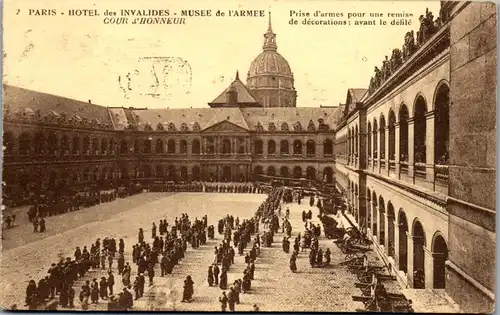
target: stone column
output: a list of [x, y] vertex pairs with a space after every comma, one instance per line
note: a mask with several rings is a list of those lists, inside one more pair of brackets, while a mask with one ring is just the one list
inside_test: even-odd
[[414, 131], [414, 127], [415, 127], [414, 123], [414, 119], [409, 119], [408, 122], [408, 175], [410, 179], [411, 177], [411, 182], [414, 183]]
[[385, 252], [388, 256], [389, 252], [389, 222], [387, 212], [387, 208], [386, 211], [384, 213], [384, 228], [385, 238], [384, 242]]
[[388, 125], [387, 125], [384, 130], [385, 134], [385, 167], [386, 167], [384, 175], [388, 176], [389, 174], [389, 134], [389, 129]]
[[[378, 151], [377, 158], [377, 169], [376, 167], [375, 172], [380, 173], [380, 165], [381, 157], [380, 134], [381, 134], [380, 130], [381, 129], [377, 130], [377, 153]], [[379, 235], [378, 233], [377, 235]]]
[[408, 264], [407, 271], [407, 279], [409, 287], [413, 288], [413, 276], [414, 260], [413, 262], [414, 256], [414, 250], [413, 237], [409, 231], [406, 232], [407, 236], [407, 259], [408, 257], [407, 266]]
[[[365, 197], [366, 203], [366, 212], [365, 210], [366, 218], [366, 226], [368, 235], [373, 236], [372, 230], [373, 218], [371, 206], [371, 196], [367, 196]], [[368, 225], [368, 220], [371, 223], [369, 224]]]
[[380, 210], [378, 204], [375, 206], [374, 204], [373, 206], [376, 211], [377, 215], [375, 217], [373, 221], [377, 223], [377, 229], [376, 233], [377, 237], [377, 243], [381, 242], [380, 241]]
[[263, 142], [263, 156], [266, 157], [268, 156], [268, 140], [262, 140]]
[[370, 141], [371, 141], [371, 154], [372, 160], [371, 171], [375, 171], [374, 163], [376, 159], [375, 158], [374, 153], [375, 155], [375, 146], [376, 140], [375, 142], [376, 129], [372, 130], [372, 133]]
[[434, 139], [435, 135], [435, 115], [434, 111], [429, 111], [431, 112], [426, 113], [426, 180], [431, 183], [434, 183], [435, 173], [434, 164], [435, 166], [435, 143]]
[[188, 156], [192, 156], [192, 145], [193, 139], [189, 138], [187, 141], [187, 154]]
[[425, 289], [429, 289], [433, 288], [434, 284], [433, 282], [434, 274], [434, 262], [433, 253], [426, 247], [424, 247], [424, 264], [425, 268], [424, 272], [425, 274]]
[[399, 180], [400, 178], [400, 124], [398, 123], [396, 123], [394, 127], [395, 129], [395, 170], [396, 176]]
[[202, 137], [201, 146], [201, 153], [204, 154], [206, 153], [206, 137]]

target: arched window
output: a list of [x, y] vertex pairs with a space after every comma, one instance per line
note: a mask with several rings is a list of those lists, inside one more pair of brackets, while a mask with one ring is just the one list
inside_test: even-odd
[[326, 139], [323, 144], [323, 153], [325, 156], [332, 155], [333, 155], [333, 141], [329, 139]]
[[200, 180], [201, 176], [201, 174], [200, 167], [198, 166], [194, 166], [192, 169], [192, 179], [195, 180]]
[[259, 155], [263, 154], [263, 144], [262, 140], [258, 139], [259, 140], [255, 140], [254, 144], [254, 148], [255, 154]]
[[111, 154], [114, 154], [115, 152], [115, 146], [116, 144], [115, 139], [112, 138], [110, 141], [109, 150]]
[[152, 139], [150, 138], [146, 139], [144, 139], [143, 147], [143, 151], [145, 154], [149, 154], [151, 153], [151, 149], [152, 143], [151, 144]]
[[293, 143], [293, 154], [296, 155], [301, 155], [302, 153], [302, 142], [299, 140], [295, 140]]
[[435, 134], [435, 164], [448, 165], [449, 159], [448, 149], [449, 141], [449, 88], [446, 84], [442, 84], [438, 89], [436, 94], [435, 105], [435, 126], [434, 130]]
[[284, 166], [283, 165], [280, 169], [280, 176], [285, 177], [289, 177], [289, 171], [288, 167]]
[[276, 152], [276, 144], [274, 140], [269, 140], [268, 143], [268, 152], [266, 153], [271, 154], [275, 154]]
[[296, 178], [301, 178], [302, 176], [302, 171], [301, 167], [298, 166], [294, 168], [293, 173], [293, 177]]
[[222, 140], [222, 154], [231, 154], [231, 140], [226, 138]]
[[289, 153], [289, 144], [287, 140], [282, 140], [280, 143], [280, 154], [283, 155], [288, 155]]
[[164, 144], [162, 139], [157, 139], [156, 141], [155, 152], [158, 154], [163, 154], [164, 152]]
[[312, 140], [308, 140], [306, 144], [306, 147], [307, 155], [311, 156], [316, 154], [316, 145], [314, 141]]
[[45, 152], [45, 138], [43, 134], [44, 133], [39, 132], [35, 134], [34, 145], [34, 151], [36, 155], [43, 155]]
[[374, 159], [378, 159], [379, 155], [378, 154], [378, 128], [377, 121], [375, 118], [373, 125], [373, 157]]
[[402, 104], [399, 113], [400, 138], [399, 141], [400, 141], [399, 146], [400, 144], [400, 161], [403, 162], [408, 162], [408, 121], [409, 115], [408, 110], [405, 104]]
[[53, 155], [58, 153], [59, 147], [59, 143], [57, 135], [53, 132], [52, 131], [49, 135], [48, 140], [48, 146], [49, 154], [51, 154]]
[[359, 136], [358, 131], [358, 127], [356, 124], [355, 128], [354, 137], [354, 153], [357, 157], [358, 155], [358, 138]]
[[187, 141], [183, 139], [184, 140], [180, 140], [180, 154], [187, 154], [188, 148]]
[[394, 111], [391, 109], [389, 112], [388, 122], [389, 134], [389, 160], [395, 160], [395, 150], [396, 146], [395, 137], [395, 131], [396, 117]]
[[134, 139], [133, 148], [134, 154], [136, 154], [140, 153], [140, 146], [139, 141], [137, 138], [135, 141]]
[[108, 149], [108, 140], [104, 139], [102, 139], [101, 142], [101, 154], [106, 154], [106, 152]]
[[269, 166], [267, 169], [267, 175], [270, 176], [274, 176], [276, 175], [276, 171], [274, 167], [273, 166]]
[[306, 176], [308, 180], [315, 180], [316, 178], [316, 171], [314, 167], [308, 167], [306, 171]]
[[245, 154], [246, 148], [246, 143], [245, 138], [240, 137], [238, 138], [237, 139], [237, 153], [240, 154]]
[[418, 97], [415, 103], [414, 112], [414, 145], [415, 163], [426, 163], [426, 119], [425, 115], [427, 111], [427, 107], [425, 101], [422, 96], [418, 96]]
[[371, 158], [373, 154], [372, 151], [372, 129], [371, 124], [372, 123], [368, 122], [367, 129], [367, 157], [370, 158]]
[[87, 135], [85, 138], [84, 136], [83, 143], [83, 151], [85, 155], [86, 153], [86, 155], [90, 153], [90, 139]]
[[123, 154], [128, 154], [128, 146], [127, 141], [123, 139], [123, 140], [120, 141], [120, 154], [125, 155]]
[[64, 154], [68, 154], [69, 152], [69, 139], [67, 135], [63, 135], [61, 138], [60, 145], [61, 149]]
[[188, 179], [188, 171], [186, 166], [182, 166], [180, 169], [180, 173], [181, 181], [187, 181]]
[[386, 146], [385, 145], [385, 130], [386, 128], [385, 119], [383, 115], [381, 115], [380, 120], [380, 129], [379, 127], [380, 133], [380, 158], [381, 160], [385, 160], [386, 156], [385, 155]]
[[195, 139], [194, 139], [192, 143], [192, 149], [191, 147], [192, 154], [198, 155], [199, 153], [200, 155], [200, 144], [199, 140]]
[[74, 136], [72, 142], [72, 154], [77, 155], [75, 154], [79, 154], [80, 150], [80, 138], [78, 136]]
[[99, 140], [98, 138], [94, 138], [93, 137], [92, 142], [91, 154], [98, 154], [99, 148]]
[[158, 178], [163, 178], [164, 176], [164, 170], [162, 165], [158, 164], [157, 166], [156, 164], [155, 174], [157, 179]]
[[330, 184], [333, 183], [333, 169], [330, 167], [326, 167], [323, 171], [324, 180], [325, 182]]
[[170, 154], [175, 154], [175, 140], [171, 139], [169, 139], [167, 143], [167, 153]]

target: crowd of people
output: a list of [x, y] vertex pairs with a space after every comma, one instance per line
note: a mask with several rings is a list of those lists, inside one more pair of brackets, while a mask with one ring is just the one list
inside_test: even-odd
[[[91, 270], [106, 270], [107, 276], [85, 281], [78, 296], [83, 310], [88, 309], [89, 303], [98, 304], [100, 300], [108, 300], [108, 310], [119, 311], [132, 310], [135, 300], [144, 296], [146, 281], [151, 287], [154, 283], [155, 267], [159, 263], [162, 277], [172, 274], [174, 268], [185, 256], [188, 244], [194, 249], [206, 244], [208, 239], [215, 239], [214, 225], [208, 226], [207, 216], [191, 220], [188, 214], [183, 214], [170, 225], [166, 219], [151, 223], [151, 242], [146, 242], [143, 228], [139, 230], [137, 243], [132, 246], [132, 262], [137, 268], [135, 279], [131, 280], [132, 268], [130, 263], [125, 261], [124, 252], [125, 244], [121, 238], [118, 242], [112, 238], [99, 239], [87, 249], [87, 246], [75, 250], [74, 259], [69, 258], [51, 266], [48, 276], [38, 282], [31, 280], [26, 291], [26, 304], [30, 309], [34, 309], [59, 295], [58, 304], [65, 308], [73, 308], [75, 295], [74, 283], [78, 279], [82, 278]], [[255, 263], [261, 252], [261, 247], [271, 247], [280, 228], [283, 235], [283, 251], [289, 254], [292, 234], [292, 227], [289, 221], [289, 208], [286, 212], [280, 225], [282, 207], [281, 200], [285, 203], [303, 198], [302, 194], [285, 188], [274, 188], [270, 190], [251, 186], [209, 186], [219, 192], [268, 192], [267, 198], [258, 208], [253, 217], [241, 220], [228, 214], [217, 222], [217, 232], [224, 237], [220, 244], [214, 248], [214, 259], [208, 267], [207, 280], [209, 287], [219, 287], [223, 292], [219, 300], [222, 311], [235, 311], [235, 307], [240, 301], [240, 295], [251, 290], [255, 274]], [[330, 264], [331, 254], [329, 249], [324, 250], [319, 247], [318, 240], [320, 228], [311, 223], [312, 211], [302, 213], [302, 218], [305, 223], [305, 231], [303, 237], [299, 234], [294, 240], [293, 251], [290, 260], [290, 270], [297, 272], [296, 261], [300, 251], [310, 248], [309, 259], [312, 267], [320, 267]], [[229, 285], [227, 273], [235, 261], [235, 255], [244, 256], [245, 266], [242, 276]], [[194, 282], [190, 275], [186, 275], [181, 302], [191, 302], [194, 294]], [[112, 263], [117, 260], [117, 272], [124, 286], [123, 291], [115, 295], [113, 289], [115, 282]], [[259, 233], [259, 224], [264, 224], [264, 230]], [[33, 221], [37, 220], [38, 215], [34, 215]], [[254, 311], [259, 309], [254, 304]], [[309, 202], [315, 203], [312, 197]]]
[[76, 192], [70, 195], [62, 195], [56, 196], [42, 195], [32, 199], [32, 205], [27, 212], [29, 221], [32, 223], [38, 219], [50, 216], [58, 215], [94, 206], [99, 204], [113, 201], [119, 198], [124, 198], [128, 196], [137, 194], [142, 192], [142, 188], [138, 186], [131, 186], [129, 187], [122, 187], [118, 189], [114, 189], [109, 191], [102, 191], [96, 190], [85, 192]]
[[[235, 311], [235, 305], [240, 303], [240, 294], [245, 293], [251, 290], [251, 284], [255, 274], [255, 262], [260, 253], [260, 239], [258, 233], [254, 238], [251, 248], [245, 255], [244, 251], [248, 246], [252, 240], [252, 236], [259, 232], [259, 216], [257, 215], [249, 219], [245, 219], [240, 223], [239, 217], [235, 219], [230, 214], [219, 220], [218, 228], [219, 234], [223, 235], [222, 243], [217, 248], [215, 246], [213, 263], [208, 269], [208, 275], [207, 279], [209, 286], [218, 285], [220, 289], [224, 290], [228, 290], [228, 285], [227, 272], [234, 261], [235, 253], [234, 246], [237, 247], [239, 256], [244, 256], [246, 267], [244, 270], [242, 278], [237, 279], [229, 288], [229, 292], [223, 291], [219, 300], [223, 313], [229, 306], [229, 311]], [[221, 268], [217, 267], [220, 263]], [[231, 245], [232, 240], [234, 247]]]
[[[74, 260], [70, 257], [61, 260], [56, 264], [54, 262], [48, 270], [48, 275], [38, 281], [38, 285], [34, 280], [30, 280], [26, 292], [25, 302], [30, 310], [36, 310], [41, 305], [45, 307], [53, 307], [58, 304], [66, 308], [73, 308], [75, 295], [74, 282], [82, 278], [91, 270], [108, 270], [108, 277], [102, 277], [99, 283], [95, 277], [91, 284], [88, 279], [81, 289], [79, 299], [84, 310], [88, 308], [89, 300], [93, 303], [97, 303], [100, 298], [105, 300], [108, 296], [108, 292], [113, 295], [114, 277], [112, 270], [113, 262], [117, 256], [123, 257], [124, 247], [124, 243], [122, 239], [119, 241], [118, 252], [115, 239], [109, 238], [104, 238], [103, 240], [97, 239], [95, 243], [90, 246], [90, 252], [85, 245], [82, 250], [78, 246], [74, 253]], [[120, 296], [123, 303], [128, 297], [124, 291]], [[58, 300], [54, 299], [58, 294]], [[117, 262], [120, 263], [120, 257]]]

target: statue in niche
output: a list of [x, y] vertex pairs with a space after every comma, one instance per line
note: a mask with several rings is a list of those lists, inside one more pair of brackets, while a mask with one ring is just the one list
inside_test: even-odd
[[393, 49], [390, 62], [391, 72], [393, 73], [401, 66], [403, 62], [402, 58], [402, 54], [401, 50], [396, 48], [397, 49]]

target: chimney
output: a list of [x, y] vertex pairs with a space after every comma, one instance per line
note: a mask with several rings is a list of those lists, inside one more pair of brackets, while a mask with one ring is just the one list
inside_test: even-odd
[[89, 104], [92, 104], [90, 98], [88, 101]]

